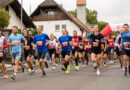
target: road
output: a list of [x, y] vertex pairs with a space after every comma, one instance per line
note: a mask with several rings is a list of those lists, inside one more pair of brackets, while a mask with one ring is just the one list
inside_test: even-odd
[[59, 69], [55, 71], [52, 71], [51, 69], [45, 70], [47, 71], [47, 75], [45, 78], [39, 77], [41, 76], [41, 72], [38, 68], [35, 72], [35, 75], [31, 76], [26, 72], [27, 73], [19, 73], [18, 72], [16, 81], [14, 81], [9, 78], [7, 80], [1, 79], [0, 80], [0, 90], [130, 90], [130, 76], [125, 77], [124, 75], [123, 77], [123, 71], [119, 68], [119, 64], [115, 63], [117, 64], [106, 66], [108, 67], [104, 67], [101, 72], [101, 76], [97, 76], [95, 72], [94, 72], [91, 63], [88, 67], [84, 68], [80, 68], [80, 70], [79, 71], [75, 71], [73, 66], [72, 68], [71, 66], [71, 70], [70, 74], [66, 75], [64, 72]]

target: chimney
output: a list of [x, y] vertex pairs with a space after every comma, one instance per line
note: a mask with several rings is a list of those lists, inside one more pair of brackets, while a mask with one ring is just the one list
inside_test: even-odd
[[87, 15], [86, 10], [86, 0], [77, 0], [77, 17], [85, 26], [86, 24], [86, 13]]

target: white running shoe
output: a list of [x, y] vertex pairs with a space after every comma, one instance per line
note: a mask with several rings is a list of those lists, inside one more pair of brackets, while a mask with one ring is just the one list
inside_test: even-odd
[[101, 75], [100, 70], [101, 69], [97, 68], [97, 73], [96, 71], [97, 75]]
[[108, 66], [106, 65], [108, 64], [104, 64], [104, 67]]

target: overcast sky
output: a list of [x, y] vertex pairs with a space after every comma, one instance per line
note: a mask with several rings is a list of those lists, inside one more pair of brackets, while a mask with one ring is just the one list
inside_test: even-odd
[[[98, 14], [98, 19], [101, 21], [106, 21], [112, 24], [128, 23], [130, 23], [130, 0], [87, 0], [87, 5], [86, 7], [90, 9], [95, 10], [93, 9], [97, 10]], [[33, 12], [39, 4], [43, 2], [45, 0], [23, 0], [23, 6], [27, 13], [30, 15], [30, 4], [32, 8], [32, 10], [31, 8], [32, 12]], [[76, 0], [55, 0], [56, 2], [60, 4], [62, 3], [63, 7], [68, 11], [68, 10], [72, 10], [76, 9]], [[22, 0], [18, 0], [20, 1]]]

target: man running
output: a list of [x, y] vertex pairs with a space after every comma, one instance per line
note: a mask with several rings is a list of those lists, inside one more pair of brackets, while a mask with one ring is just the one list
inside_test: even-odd
[[25, 61], [26, 59], [29, 67], [29, 71], [30, 75], [34, 74], [33, 62], [34, 60], [33, 51], [32, 46], [33, 48], [33, 38], [28, 36], [28, 31], [25, 29], [23, 29], [23, 34], [25, 38], [27, 41], [27, 45], [28, 46], [24, 47], [24, 51]]
[[75, 67], [76, 70], [79, 70], [78, 60], [79, 52], [79, 42], [82, 41], [82, 38], [77, 35], [77, 31], [75, 30], [74, 29], [72, 39], [73, 43], [72, 48], [72, 54], [73, 54], [76, 66]]
[[46, 74], [44, 68], [43, 63], [47, 64], [47, 61], [46, 63], [45, 59], [48, 49], [47, 45], [49, 44], [49, 40], [50, 40], [47, 34], [43, 33], [42, 32], [43, 29], [42, 26], [38, 26], [37, 30], [38, 34], [34, 36], [34, 40], [33, 41], [35, 48], [37, 47], [38, 54], [39, 64], [42, 72], [42, 76], [44, 76], [45, 78]]
[[[130, 75], [130, 30], [129, 30], [129, 25], [128, 24], [124, 24], [124, 31], [121, 33], [121, 38], [122, 38], [122, 55], [123, 55], [123, 62], [125, 67], [124, 75], [126, 76], [127, 75], [127, 71], [129, 72]], [[129, 63], [127, 64], [127, 59]], [[120, 45], [119, 45], [119, 48], [120, 48]], [[127, 66], [127, 65], [129, 65]], [[127, 70], [128, 69], [128, 70]]]
[[8, 41], [8, 45], [12, 46], [11, 47], [11, 49], [14, 61], [15, 61], [14, 73], [15, 74], [11, 75], [11, 77], [14, 81], [16, 78], [16, 74], [19, 68], [19, 65], [23, 65], [22, 64], [21, 60], [20, 62], [22, 49], [21, 45], [21, 41], [24, 40], [25, 44], [24, 48], [25, 47], [27, 46], [27, 40], [20, 34], [18, 34], [18, 27], [17, 26], [13, 26], [12, 31], [13, 29], [13, 34], [10, 35]]
[[3, 65], [1, 67], [3, 71], [4, 75], [3, 79], [4, 78], [5, 79], [8, 77], [7, 74], [5, 63], [4, 61], [6, 56], [5, 54], [5, 50], [4, 52], [5, 48], [7, 48], [8, 47], [6, 37], [4, 36], [2, 36], [2, 31], [0, 31], [0, 63]]
[[100, 75], [100, 66], [101, 62], [100, 64], [101, 54], [101, 40], [104, 36], [98, 32], [99, 30], [99, 29], [98, 25], [94, 25], [94, 30], [95, 30], [93, 34], [92, 33], [90, 37], [92, 40], [91, 53], [91, 57], [93, 65], [95, 70], [97, 70], [97, 73], [96, 71], [97, 75]]
[[121, 69], [123, 65], [122, 58], [122, 53], [121, 49], [118, 48], [119, 44], [120, 46], [121, 40], [121, 36], [119, 31], [117, 31], [117, 35], [114, 40], [114, 44], [115, 48], [114, 46], [115, 50], [115, 51], [118, 57], [120, 64]]
[[64, 67], [62, 68], [64, 69], [66, 74], [68, 74], [70, 70], [69, 59], [71, 48], [70, 42], [71, 43], [72, 43], [71, 40], [72, 42], [72, 37], [66, 34], [66, 29], [62, 29], [62, 36], [59, 37], [58, 42], [59, 42], [58, 45], [59, 46], [63, 47], [62, 48], [62, 55]]
[[108, 50], [109, 55], [108, 56], [110, 61], [109, 61], [111, 65], [113, 63], [114, 55], [114, 37], [112, 37], [111, 33], [109, 34], [107, 39], [109, 43]]
[[53, 34], [50, 34], [50, 38], [49, 47], [49, 52], [51, 59], [53, 62], [52, 66], [52, 70], [58, 69], [57, 68], [58, 65], [56, 63], [56, 57], [55, 59], [56, 53], [56, 46], [57, 42], [56, 39], [55, 39]]

